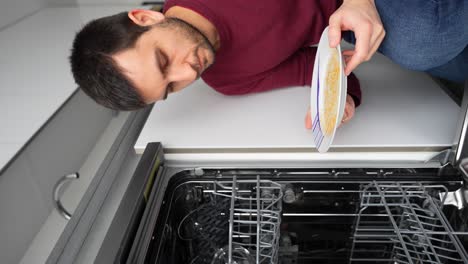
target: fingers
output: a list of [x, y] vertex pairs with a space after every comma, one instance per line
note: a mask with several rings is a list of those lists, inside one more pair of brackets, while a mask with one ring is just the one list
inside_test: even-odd
[[[385, 37], [385, 32], [383, 29], [376, 37], [376, 39], [371, 40], [372, 46], [368, 52], [368, 54], [364, 59], [360, 58], [357, 58], [356, 61], [359, 61], [358, 65], [363, 62], [366, 61], [370, 60], [372, 56], [378, 49], [381, 43]], [[352, 59], [356, 56], [357, 52], [356, 50], [346, 50], [341, 53], [345, 56], [344, 57], [346, 64], [346, 69], [350, 70], [349, 74], [345, 69], [345, 74], [348, 75], [353, 71], [356, 67], [349, 69], [350, 65]]]
[[341, 123], [344, 123], [348, 121], [349, 119], [349, 109], [348, 104], [346, 104], [342, 120], [341, 119]]
[[335, 14], [330, 17], [329, 22], [329, 29], [328, 33], [329, 43], [330, 47], [333, 48], [337, 47], [341, 40], [341, 20], [339, 16], [339, 14]]
[[345, 69], [345, 73], [347, 76], [360, 64], [365, 61], [369, 60], [372, 55], [370, 52], [370, 44], [372, 31], [372, 27], [370, 24], [366, 26], [362, 25], [355, 31], [356, 38], [356, 42], [355, 51], [351, 58], [347, 64]]
[[351, 118], [350, 112], [346, 107], [344, 114], [343, 113], [343, 118], [341, 122], [341, 124], [347, 123]]
[[354, 50], [345, 50], [341, 53], [343, 53], [343, 55], [348, 56], [353, 56], [355, 52]]
[[344, 55], [345, 65], [346, 66], [349, 62], [354, 54], [354, 50], [346, 50], [341, 53]]
[[[345, 123], [346, 123], [353, 118], [355, 111], [355, 104], [353, 98], [348, 94], [346, 99], [346, 103], [344, 112], [343, 117], [341, 121], [340, 126]], [[312, 129], [312, 124], [310, 108], [309, 106], [305, 118], [305, 126], [308, 130]]]
[[345, 109], [342, 120], [341, 121], [338, 126], [339, 127], [345, 123], [349, 120], [348, 117], [348, 111], [346, 111], [346, 107]]
[[353, 98], [348, 94], [346, 99], [346, 103], [345, 110], [343, 116], [343, 118], [341, 122], [342, 124], [346, 123], [353, 118], [355, 111], [355, 106]]
[[337, 46], [340, 39], [336, 39], [337, 36], [341, 37], [341, 33], [340, 30], [350, 30], [354, 32], [356, 39], [355, 51], [353, 53], [349, 52], [344, 55], [351, 57], [346, 60], [347, 64], [345, 68], [345, 74], [349, 75], [357, 66], [363, 62], [368, 61], [377, 50], [386, 35], [379, 15], [375, 5], [374, 1], [343, 1], [343, 3], [337, 11], [330, 17], [329, 24], [329, 38], [330, 46], [333, 48]]
[[311, 128], [312, 130], [312, 122], [311, 118], [310, 107], [309, 108], [307, 111], [305, 119], [305, 125], [306, 129], [310, 130]]

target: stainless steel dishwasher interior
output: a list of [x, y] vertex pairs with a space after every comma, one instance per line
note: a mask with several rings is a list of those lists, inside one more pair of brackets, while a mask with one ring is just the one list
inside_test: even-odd
[[[152, 238], [144, 257], [146, 263], [192, 264], [197, 263], [235, 263], [240, 264], [265, 263], [467, 263], [468, 234], [467, 229], [468, 212], [461, 202], [453, 199], [463, 186], [460, 175], [441, 177], [436, 169], [396, 169], [378, 170], [374, 169], [326, 170], [221, 170], [200, 169], [183, 171], [172, 176], [168, 183], [157, 219], [153, 219]], [[272, 218], [278, 210], [280, 214], [278, 221]]]

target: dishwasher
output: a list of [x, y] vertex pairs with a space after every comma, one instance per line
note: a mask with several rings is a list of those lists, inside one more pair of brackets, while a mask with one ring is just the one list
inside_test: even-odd
[[[135, 199], [140, 199], [139, 206], [119, 212], [123, 215], [131, 214], [135, 217], [126, 226], [127, 235], [115, 262], [122, 263], [308, 263], [468, 263], [466, 248], [468, 244], [467, 235], [464, 180], [465, 174], [447, 166], [442, 169], [276, 169], [220, 169], [198, 168], [176, 171], [160, 166], [156, 176], [146, 175], [147, 181], [154, 181], [153, 189], [146, 202], [147, 191]], [[141, 161], [157, 166], [159, 157], [155, 152], [161, 146], [157, 144], [150, 144]], [[145, 167], [137, 171], [152, 172]], [[122, 232], [119, 222], [116, 231]], [[107, 243], [112, 244], [114, 240], [109, 238]]]
[[441, 165], [425, 167], [411, 167], [395, 164], [386, 167], [340, 166], [259, 166], [252, 164], [222, 167], [205, 164], [189, 164], [185, 166], [173, 166], [165, 164], [165, 154], [161, 143], [149, 143], [145, 150], [100, 249], [95, 263], [224, 264], [282, 263], [468, 263], [468, 213], [467, 202], [468, 164], [466, 143], [468, 96], [465, 92], [453, 147], [443, 151], [432, 160]]

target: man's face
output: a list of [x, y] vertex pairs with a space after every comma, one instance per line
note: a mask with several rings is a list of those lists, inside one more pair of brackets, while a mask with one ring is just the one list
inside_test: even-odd
[[178, 19], [165, 17], [165, 20], [157, 24], [153, 25], [151, 29], [140, 36], [132, 48], [116, 53], [112, 57], [122, 69], [124, 74], [133, 82], [139, 94], [145, 102], [149, 104], [159, 100], [164, 100], [169, 93], [176, 92], [181, 90], [200, 77], [201, 73], [214, 62], [214, 49], [207, 39], [196, 29], [184, 22]]

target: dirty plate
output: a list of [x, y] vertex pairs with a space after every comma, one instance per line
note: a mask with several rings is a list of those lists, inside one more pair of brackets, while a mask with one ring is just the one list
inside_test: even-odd
[[323, 32], [319, 43], [315, 60], [311, 88], [311, 107], [312, 129], [315, 145], [319, 152], [326, 152], [332, 143], [336, 130], [341, 122], [344, 113], [347, 91], [347, 81], [344, 72], [344, 62], [341, 53], [341, 48], [339, 44], [336, 48], [330, 48], [328, 38], [328, 26]]

